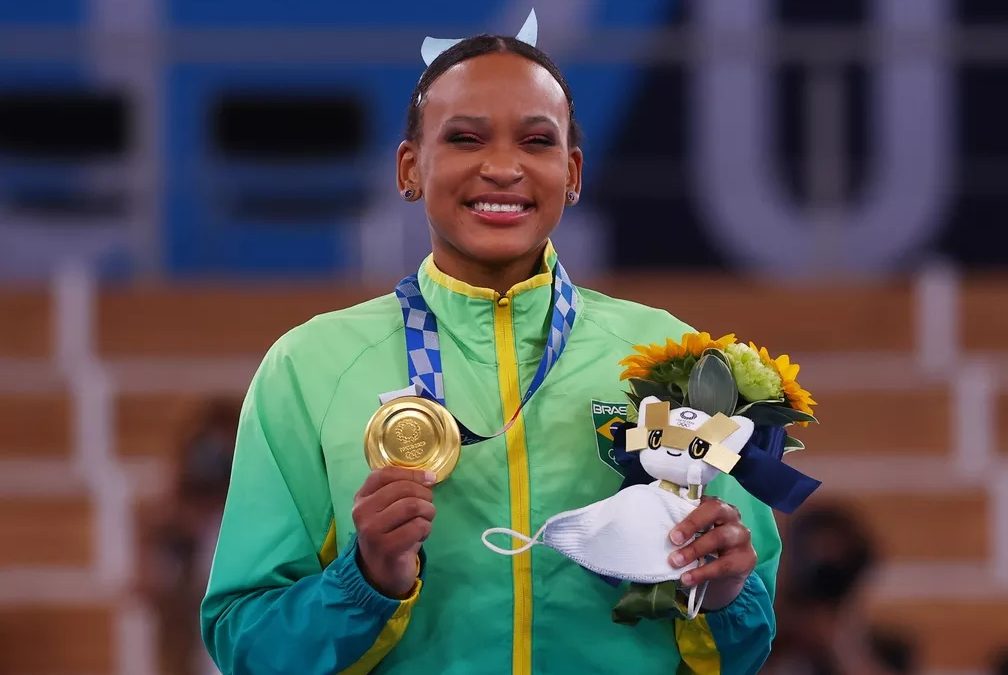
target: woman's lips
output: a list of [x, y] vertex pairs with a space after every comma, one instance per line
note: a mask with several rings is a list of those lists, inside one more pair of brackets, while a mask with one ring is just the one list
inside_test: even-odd
[[535, 211], [535, 207], [527, 207], [520, 211], [494, 211], [478, 210], [467, 205], [467, 210], [480, 221], [491, 225], [504, 226], [509, 226], [520, 222]]

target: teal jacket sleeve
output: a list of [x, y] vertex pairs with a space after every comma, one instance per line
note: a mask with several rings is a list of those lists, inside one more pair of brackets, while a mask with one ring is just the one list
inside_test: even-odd
[[706, 620], [721, 660], [720, 674], [725, 675], [750, 675], [758, 672], [769, 655], [771, 643], [775, 633], [775, 619], [772, 601], [760, 576], [754, 572], [748, 578], [738, 597], [724, 608], [706, 614]]
[[253, 380], [241, 413], [232, 477], [207, 592], [201, 607], [201, 625], [204, 642], [222, 672], [254, 675], [280, 673], [318, 674], [368, 672], [401, 638], [423, 583], [419, 579], [410, 597], [400, 601], [382, 596], [365, 581], [356, 563], [356, 542], [353, 538], [338, 557], [324, 551], [332, 537], [333, 512], [318, 431], [332, 392], [306, 390], [313, 378], [301, 377], [290, 339], [282, 339], [270, 351]]
[[204, 635], [215, 661], [223, 673], [257, 675], [289, 673], [318, 674], [369, 672], [395, 644], [405, 628], [408, 609], [418, 597], [420, 581], [410, 598], [401, 601], [388, 598], [375, 591], [362, 576], [355, 560], [356, 542], [321, 573], [302, 578], [288, 587], [268, 590], [248, 595], [235, 602], [214, 625], [205, 627]]

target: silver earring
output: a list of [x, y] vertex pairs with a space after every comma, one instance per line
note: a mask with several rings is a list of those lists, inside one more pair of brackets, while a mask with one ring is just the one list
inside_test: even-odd
[[567, 194], [567, 200], [569, 204], [573, 204], [576, 202], [578, 195], [573, 191], [569, 191]]
[[406, 201], [413, 201], [415, 197], [416, 193], [413, 189], [409, 188], [403, 191], [402, 196]]

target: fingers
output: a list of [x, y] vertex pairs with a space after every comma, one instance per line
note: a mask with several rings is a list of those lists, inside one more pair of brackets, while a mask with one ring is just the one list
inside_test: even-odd
[[374, 471], [369, 475], [358, 492], [356, 498], [367, 497], [380, 489], [384, 486], [397, 481], [410, 481], [421, 485], [432, 486], [436, 480], [436, 476], [433, 472], [401, 468], [401, 467], [388, 466]]
[[393, 556], [408, 552], [414, 552], [419, 549], [419, 545], [427, 539], [432, 529], [432, 520], [422, 517], [418, 517], [410, 520], [391, 532], [385, 535], [384, 547], [387, 553]]
[[695, 535], [700, 534], [695, 540], [671, 553], [669, 558], [670, 566], [684, 567], [713, 554], [717, 554], [717, 559], [684, 573], [681, 581], [689, 587], [707, 581], [722, 579], [727, 580], [745, 579], [756, 566], [757, 556], [751, 541], [751, 532], [742, 522], [738, 509], [716, 498], [704, 498], [700, 505], [673, 529], [669, 536], [673, 543], [681, 545]]
[[755, 567], [757, 560], [756, 554], [751, 545], [746, 548], [733, 549], [729, 554], [721, 556], [716, 560], [684, 573], [681, 579], [686, 586], [694, 586], [705, 581], [712, 581], [720, 579], [746, 579]]
[[383, 486], [375, 492], [367, 496], [356, 498], [351, 514], [358, 514], [363, 512], [376, 513], [383, 511], [398, 500], [412, 497], [432, 502], [433, 494], [430, 488], [411, 481], [397, 481]]
[[672, 552], [669, 558], [670, 564], [676, 567], [682, 567], [712, 553], [722, 556], [729, 554], [735, 549], [747, 547], [751, 548], [751, 533], [742, 523], [731, 523], [717, 526], [705, 533], [688, 545]]
[[367, 523], [368, 534], [382, 534], [389, 533], [403, 525], [418, 518], [428, 521], [433, 521], [436, 514], [435, 505], [429, 501], [413, 497], [409, 497], [398, 500], [380, 512]]
[[422, 542], [430, 533], [431, 523], [436, 515], [432, 490], [427, 484], [430, 477], [423, 472], [395, 467], [387, 467], [371, 473], [357, 494], [351, 513], [358, 536], [364, 548], [383, 557], [394, 556]]
[[740, 513], [737, 508], [717, 498], [704, 497], [700, 504], [670, 532], [670, 539], [674, 544], [679, 545], [683, 544], [696, 534], [714, 526], [741, 521]]

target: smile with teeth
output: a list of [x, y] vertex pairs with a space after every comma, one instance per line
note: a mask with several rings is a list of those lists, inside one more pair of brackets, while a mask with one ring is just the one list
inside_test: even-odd
[[529, 205], [509, 203], [475, 202], [470, 204], [470, 208], [478, 212], [493, 212], [516, 213], [524, 211], [532, 207]]

